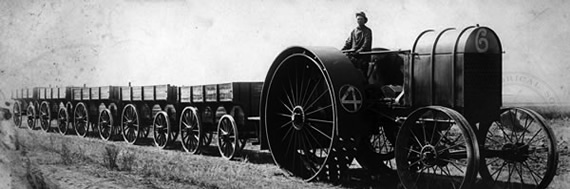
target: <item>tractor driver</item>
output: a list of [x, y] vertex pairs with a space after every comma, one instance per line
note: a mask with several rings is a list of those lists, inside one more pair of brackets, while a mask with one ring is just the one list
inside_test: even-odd
[[359, 55], [360, 52], [370, 51], [371, 49], [372, 37], [372, 33], [371, 29], [364, 25], [369, 21], [364, 12], [357, 12], [356, 15], [356, 19], [358, 26], [353, 30], [351, 32], [342, 50], [347, 53], [347, 55], [356, 68], [361, 70], [366, 77], [368, 69], [368, 63], [370, 60], [370, 55]]

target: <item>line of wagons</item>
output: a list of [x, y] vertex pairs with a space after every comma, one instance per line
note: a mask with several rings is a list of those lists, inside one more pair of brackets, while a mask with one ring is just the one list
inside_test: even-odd
[[285, 171], [307, 180], [339, 181], [346, 177], [348, 168], [355, 158], [364, 169], [379, 171], [396, 170], [402, 185], [407, 189], [426, 188], [470, 188], [480, 179], [493, 188], [546, 188], [555, 177], [558, 161], [557, 142], [552, 130], [542, 116], [528, 108], [502, 107], [502, 45], [496, 33], [488, 27], [470, 26], [462, 29], [426, 30], [418, 35], [411, 50], [399, 51], [377, 48], [369, 52], [359, 52], [360, 57], [370, 56], [369, 65], [355, 65], [343, 51], [329, 47], [289, 47], [279, 54], [271, 65], [263, 83], [237, 83], [184, 87], [176, 87], [167, 85], [130, 87], [35, 88], [31, 90], [20, 90], [15, 93], [14, 120], [20, 126], [23, 116], [27, 116], [28, 125], [33, 128], [39, 123], [44, 130], [48, 130], [52, 119], [58, 120], [58, 130], [65, 135], [71, 126], [79, 136], [85, 136], [89, 130], [95, 128], [104, 141], [120, 135], [129, 143], [135, 143], [152, 132], [156, 145], [163, 148], [180, 136], [184, 149], [196, 153], [200, 151], [200, 147], [210, 144], [212, 133], [217, 133], [218, 148], [223, 157], [232, 158], [250, 138], [257, 138], [263, 149], [269, 149], [275, 163]]
[[179, 136], [183, 147], [187, 152], [199, 153], [201, 148], [210, 144], [215, 133], [217, 133], [218, 149], [223, 157], [230, 159], [242, 150], [248, 139], [258, 138], [259, 126], [258, 109], [262, 82], [234, 82], [230, 83], [192, 86], [155, 85], [149, 86], [112, 86], [90, 87], [37, 87], [30, 89], [20, 89], [13, 92], [12, 96], [15, 101], [13, 108], [14, 122], [20, 128], [24, 119], [29, 128], [47, 131], [56, 131], [62, 134], [74, 133], [85, 138], [90, 134], [98, 135], [103, 140], [123, 140], [130, 144], [138, 143], [152, 135], [155, 145], [161, 148], [168, 148]]

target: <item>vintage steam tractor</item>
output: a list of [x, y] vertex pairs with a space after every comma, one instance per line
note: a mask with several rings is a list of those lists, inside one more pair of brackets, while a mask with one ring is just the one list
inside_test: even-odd
[[450, 28], [439, 31], [425, 30], [416, 38], [411, 51], [393, 51], [379, 49], [359, 54], [372, 56], [371, 72], [365, 73], [354, 67], [345, 54], [335, 48], [317, 47], [290, 47], [279, 54], [271, 66], [263, 85], [260, 114], [263, 144], [270, 149], [275, 163], [283, 169], [306, 180], [326, 180], [335, 181], [343, 178], [349, 165], [355, 158], [364, 168], [385, 170], [396, 169], [403, 186], [408, 189], [423, 188], [468, 188], [478, 181], [478, 172], [482, 182], [500, 188], [531, 186], [544, 189], [554, 177], [558, 160], [555, 138], [551, 129], [540, 115], [526, 108], [502, 108], [502, 46], [496, 33], [488, 27], [471, 26], [460, 30]]

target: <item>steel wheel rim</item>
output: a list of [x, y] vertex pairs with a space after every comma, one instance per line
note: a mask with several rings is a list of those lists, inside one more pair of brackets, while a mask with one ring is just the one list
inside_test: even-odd
[[153, 123], [153, 135], [154, 141], [156, 146], [160, 148], [165, 148], [169, 142], [171, 138], [170, 133], [168, 115], [165, 114], [167, 113], [162, 111], [158, 113], [154, 116]]
[[31, 102], [30, 105], [28, 107], [26, 112], [27, 116], [27, 120], [28, 128], [31, 129], [36, 129], [34, 128], [35, 126], [35, 111], [33, 106]]
[[195, 154], [199, 153], [200, 148], [202, 143], [202, 129], [199, 122], [197, 112], [193, 109], [189, 108], [185, 108], [183, 111], [180, 122], [180, 134], [182, 145], [185, 151]]
[[79, 136], [84, 137], [87, 135], [88, 129], [88, 119], [89, 121], [88, 114], [86, 108], [84, 104], [80, 102], [75, 108], [74, 113], [74, 123], [76, 134]]
[[67, 109], [63, 107], [59, 109], [58, 114], [58, 128], [59, 132], [63, 135], [67, 134], [68, 130], [68, 123], [69, 118], [68, 116]]
[[[336, 105], [333, 95], [330, 80], [322, 70], [320, 66], [311, 58], [303, 54], [294, 54], [282, 61], [272, 76], [270, 81], [265, 104], [265, 121], [267, 136], [273, 159], [282, 168], [306, 180], [313, 180], [325, 167], [332, 151], [333, 142], [337, 137], [335, 132], [337, 128], [336, 117]], [[320, 114], [319, 120], [310, 116], [316, 113]]]
[[16, 101], [13, 106], [14, 117], [13, 119], [15, 120], [13, 120], [16, 127], [21, 127], [21, 110], [20, 103], [17, 101]]
[[499, 120], [494, 122], [488, 127], [481, 131], [485, 133], [483, 154], [485, 155], [485, 162], [481, 166], [480, 173], [483, 179], [489, 184], [500, 186], [507, 188], [518, 187], [526, 187], [531, 186], [537, 188], [546, 188], [550, 183], [556, 173], [558, 158], [555, 135], [542, 117], [537, 113], [531, 110], [524, 108], [508, 108], [502, 110]]
[[51, 112], [49, 108], [49, 104], [46, 102], [42, 102], [40, 106], [40, 115], [39, 113], [40, 123], [41, 129], [46, 132], [48, 131], [50, 126], [51, 120]]
[[221, 118], [218, 124], [217, 132], [218, 138], [218, 148], [220, 153], [224, 158], [228, 159], [232, 159], [236, 153], [239, 147], [238, 142], [239, 144], [239, 139], [235, 122], [229, 115], [225, 115], [221, 117]]
[[411, 189], [422, 188], [469, 188], [473, 183], [477, 173], [477, 166], [479, 160], [476, 137], [473, 131], [465, 119], [458, 113], [450, 109], [439, 107], [428, 107], [418, 109], [411, 114], [400, 129], [396, 142], [396, 161], [398, 173], [401, 181], [405, 188]]
[[109, 109], [103, 109], [105, 110], [101, 111], [99, 116], [98, 123], [98, 129], [100, 137], [104, 140], [107, 141], [112, 137], [113, 131], [113, 119], [112, 117]]
[[132, 104], [128, 104], [123, 110], [121, 122], [122, 134], [125, 141], [130, 144], [134, 144], [136, 141], [139, 135], [139, 127], [138, 112], [137, 114], [136, 109]]

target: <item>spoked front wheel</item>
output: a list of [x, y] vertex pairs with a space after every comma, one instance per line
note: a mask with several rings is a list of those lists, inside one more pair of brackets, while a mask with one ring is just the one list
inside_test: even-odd
[[475, 133], [469, 124], [462, 115], [455, 111], [448, 108], [435, 106], [431, 106], [418, 109], [410, 114], [400, 129], [396, 141], [396, 149], [395, 153], [396, 157], [397, 170], [402, 184], [408, 189], [427, 188], [469, 188], [474, 182], [476, 178], [479, 159], [479, 151]]
[[223, 115], [220, 119], [217, 129], [218, 147], [220, 153], [223, 157], [227, 159], [231, 159], [238, 153], [239, 149], [239, 137], [238, 132], [237, 125], [235, 121], [232, 116], [228, 115]]
[[499, 120], [494, 122], [489, 126], [481, 129], [481, 134], [485, 134], [483, 151], [481, 152], [486, 161], [481, 166], [480, 173], [482, 177], [489, 185], [500, 188], [535, 188], [544, 189], [549, 185], [556, 173], [558, 158], [557, 145], [555, 137], [552, 130], [542, 116], [532, 110], [524, 108], [507, 108], [502, 110]]
[[203, 130], [198, 117], [197, 110], [192, 107], [186, 107], [181, 114], [180, 123], [179, 127], [182, 145], [185, 151], [190, 153], [197, 154], [200, 152], [204, 138]]

